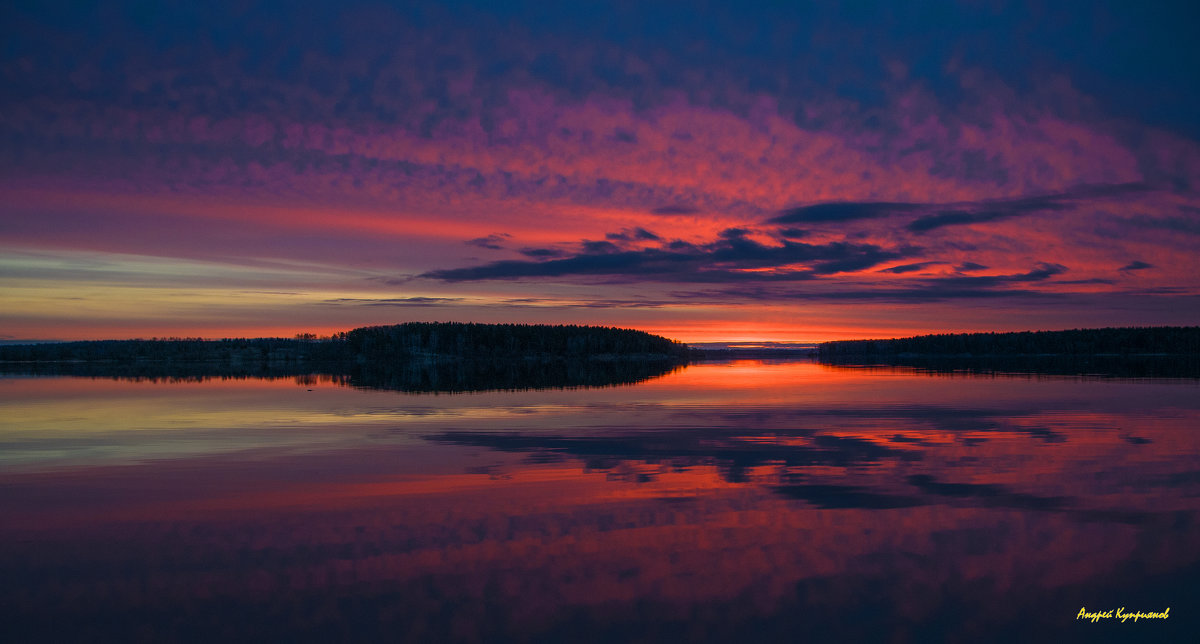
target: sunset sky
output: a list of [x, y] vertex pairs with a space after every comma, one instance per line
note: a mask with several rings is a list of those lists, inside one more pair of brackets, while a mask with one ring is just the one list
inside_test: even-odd
[[432, 321], [604, 324], [637, 328], [692, 342], [745, 340], [812, 341], [949, 331], [1048, 329], [1124, 325], [1200, 324], [1200, 12], [1193, 3], [819, 3], [568, 2], [392, 3], [16, 2], [0, 8], [0, 340], [323, 334], [369, 324]]

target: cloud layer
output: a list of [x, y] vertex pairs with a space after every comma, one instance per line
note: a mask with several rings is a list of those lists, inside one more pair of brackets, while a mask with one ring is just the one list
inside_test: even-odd
[[[1024, 296], [1054, 299], [1053, 308], [1107, 293], [1113, 311], [1141, 307], [1149, 324], [1163, 308], [1144, 298], [1177, 298], [1174, 307], [1193, 314], [1200, 275], [1191, 242], [1200, 229], [1200, 84], [1194, 75], [1200, 47], [1180, 27], [1186, 17], [1119, 5], [1035, 11], [956, 6], [921, 12], [887, 3], [868, 13], [810, 6], [676, 9], [582, 4], [505, 7], [469, 2], [388, 8], [365, 4], [326, 4], [139, 8], [114, 4], [7, 8], [0, 57], [0, 236], [10, 251], [74, 258], [76, 253], [118, 254], [225, 266], [237, 278], [208, 284], [213, 290], [261, 283], [252, 268], [265, 262], [305, 268], [272, 283], [272, 291], [309, 294], [288, 316], [297, 326], [334, 324], [329, 309], [400, 309], [442, 317], [493, 316], [501, 302], [532, 301], [587, 307], [597, 322], [683, 326], [729, 320], [734, 335], [753, 307], [797, 307], [826, 301], [828, 325], [881, 315], [861, 303], [942, 302]], [[89, 297], [76, 282], [27, 269], [6, 293], [6, 325], [26, 335], [51, 322], [80, 334], [90, 313], [45, 317], [53, 298]], [[881, 317], [910, 327], [937, 318], [950, 327], [972, 324], [949, 304], [938, 317], [898, 309]], [[655, 301], [660, 319], [631, 318], [618, 302]], [[1069, 317], [1082, 325], [1097, 312], [1083, 306]], [[1028, 327], [1063, 319], [1050, 309]], [[135, 279], [112, 285], [133, 294]], [[799, 324], [790, 337], [811, 338]]]

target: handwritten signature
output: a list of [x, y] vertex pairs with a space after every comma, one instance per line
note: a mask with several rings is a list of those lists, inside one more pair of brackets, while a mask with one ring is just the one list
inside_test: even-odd
[[1081, 608], [1075, 619], [1084, 619], [1089, 620], [1095, 623], [1103, 619], [1119, 619], [1123, 623], [1131, 619], [1135, 622], [1141, 619], [1169, 619], [1170, 606], [1160, 612], [1127, 611], [1125, 607], [1121, 607], [1114, 610], [1088, 612], [1085, 606]]

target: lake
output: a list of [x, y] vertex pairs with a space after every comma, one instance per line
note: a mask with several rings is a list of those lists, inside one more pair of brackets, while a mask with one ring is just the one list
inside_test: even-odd
[[[896, 367], [827, 366], [808, 361], [732, 360], [697, 363], [640, 382], [607, 387], [452, 393], [371, 389], [335, 377], [207, 378], [0, 377], [0, 612], [5, 641], [759, 642], [1094, 641], [1195, 641], [1200, 583], [1200, 380], [939, 373]], [[1167, 618], [1121, 619], [1117, 614], [1168, 610]]]

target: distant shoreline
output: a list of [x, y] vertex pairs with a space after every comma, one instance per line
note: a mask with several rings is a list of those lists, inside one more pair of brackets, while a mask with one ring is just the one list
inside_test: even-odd
[[1018, 332], [937, 334], [889, 339], [835, 341], [818, 344], [742, 343], [688, 345], [641, 331], [608, 327], [458, 323], [409, 323], [387, 326], [363, 327], [325, 338], [303, 335], [292, 338], [107, 340], [0, 345], [0, 373], [131, 378], [268, 377], [323, 374], [350, 379], [368, 386], [414, 390], [440, 390], [446, 382], [455, 390], [549, 386], [588, 386], [637, 381], [695, 361], [809, 359], [826, 365], [852, 367], [907, 367], [929, 372], [1020, 373], [1130, 377], [1200, 377], [1200, 327], [1131, 327]]
[[818, 345], [818, 354], [821, 360], [878, 356], [940, 358], [998, 358], [1072, 356], [1177, 356], [1200, 355], [1200, 326], [1187, 327], [1113, 327], [1054, 331], [988, 332], [926, 335], [891, 339], [834, 341]]
[[1058, 375], [1111, 378], [1200, 378], [1200, 327], [1111, 327], [1107, 328], [1030, 332], [942, 334], [883, 340], [862, 340], [830, 342], [819, 345], [817, 359], [821, 364], [849, 368], [894, 367], [909, 368], [928, 373], [942, 373]]

